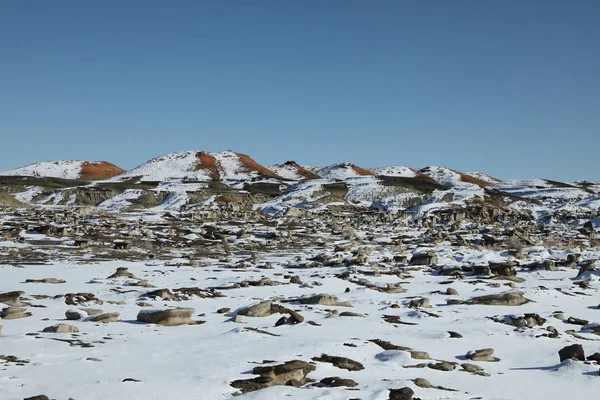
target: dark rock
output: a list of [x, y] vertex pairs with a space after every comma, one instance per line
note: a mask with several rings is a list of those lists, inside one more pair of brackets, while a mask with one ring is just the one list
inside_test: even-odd
[[344, 379], [337, 377], [328, 377], [321, 380], [320, 383], [327, 386], [334, 387], [354, 387], [358, 385], [354, 380], [350, 379]]
[[403, 387], [405, 388], [397, 389], [390, 389], [389, 397], [388, 400], [411, 400], [413, 399], [414, 391], [408, 387]]
[[313, 357], [312, 360], [315, 361], [330, 363], [339, 368], [348, 370], [349, 371], [356, 371], [363, 370], [364, 366], [358, 362], [345, 357], [331, 356], [323, 353], [320, 357]]
[[569, 346], [565, 347], [558, 351], [561, 362], [568, 359], [572, 359], [576, 360], [585, 361], [585, 356], [584, 351], [582, 345], [578, 344], [576, 344]]

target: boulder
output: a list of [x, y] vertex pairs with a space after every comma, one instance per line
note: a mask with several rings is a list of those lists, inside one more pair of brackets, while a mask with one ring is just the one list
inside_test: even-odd
[[106, 278], [108, 279], [123, 278], [137, 279], [135, 275], [133, 273], [129, 272], [127, 267], [118, 267], [115, 273], [114, 273]]
[[405, 388], [397, 389], [390, 389], [388, 400], [412, 400], [414, 395], [414, 391], [411, 388], [407, 387], [403, 387]]
[[517, 274], [516, 268], [517, 262], [513, 261], [499, 262], [495, 262], [491, 261], [488, 263], [489, 267], [492, 274], [498, 276], [516, 276]]
[[443, 371], [453, 371], [456, 367], [456, 363], [444, 361], [440, 361], [440, 362], [429, 364], [427, 366], [432, 369]]
[[418, 299], [414, 299], [409, 302], [409, 308], [429, 308], [431, 307], [430, 300], [427, 298], [416, 298]]
[[10, 320], [15, 319], [19, 319], [29, 317], [32, 315], [31, 313], [26, 311], [28, 309], [25, 307], [8, 307], [2, 309], [2, 319]]
[[58, 324], [44, 328], [42, 332], [49, 333], [74, 333], [79, 332], [79, 328], [75, 326], [67, 324]]
[[252, 373], [260, 377], [249, 379], [232, 381], [230, 385], [235, 388], [240, 389], [242, 393], [246, 393], [277, 385], [281, 385], [300, 386], [310, 381], [305, 375], [316, 369], [314, 365], [300, 360], [293, 360], [280, 365], [270, 366], [261, 366], [253, 368]]
[[322, 293], [307, 297], [302, 297], [295, 300], [302, 304], [314, 304], [330, 306], [336, 306], [353, 307], [350, 303], [346, 301], [339, 301], [337, 297], [332, 295]]
[[157, 324], [165, 326], [173, 326], [189, 324], [193, 324], [195, 323], [191, 318], [195, 311], [195, 308], [174, 308], [176, 309], [153, 310], [154, 309], [146, 310], [142, 310], [137, 314], [137, 321]]
[[510, 292], [506, 293], [487, 295], [475, 297], [465, 302], [465, 304], [476, 305], [487, 305], [510, 306], [519, 306], [526, 303], [530, 301], [523, 296], [524, 292]]
[[585, 356], [584, 351], [582, 345], [578, 344], [572, 344], [574, 345], [567, 346], [558, 351], [559, 357], [561, 362], [568, 359], [572, 359], [581, 361], [585, 361]]
[[266, 317], [278, 311], [273, 310], [273, 306], [272, 301], [266, 300], [253, 305], [241, 310], [236, 314], [249, 317]]
[[345, 379], [337, 377], [328, 377], [321, 380], [320, 383], [323, 385], [331, 387], [354, 387], [358, 385], [354, 380], [350, 379]]
[[470, 351], [466, 354], [466, 358], [473, 361], [477, 361], [496, 362], [501, 360], [493, 356], [494, 350], [490, 348], [486, 348], [488, 349], [482, 349], [471, 351]]
[[0, 293], [0, 303], [6, 304], [6, 305], [14, 307], [19, 307], [23, 305], [20, 301], [20, 296], [26, 292], [20, 291], [14, 291], [10, 292]]
[[65, 312], [65, 316], [67, 320], [80, 320], [86, 317], [88, 315], [84, 312], [79, 310], [71, 309], [70, 309]]
[[358, 362], [345, 357], [331, 356], [323, 353], [320, 357], [313, 357], [312, 360], [315, 361], [330, 363], [338, 368], [345, 369], [349, 371], [359, 371], [364, 369], [364, 366]]
[[44, 278], [42, 279], [27, 279], [26, 278], [25, 283], [32, 283], [51, 284], [59, 284], [66, 283], [66, 281], [61, 279], [55, 278]]
[[116, 313], [107, 313], [96, 315], [90, 318], [90, 321], [95, 322], [102, 322], [106, 323], [113, 322], [118, 322], [119, 320], [119, 315], [121, 314], [114, 312]]
[[412, 266], [421, 265], [434, 265], [438, 263], [438, 258], [435, 252], [431, 251], [426, 252], [414, 254], [411, 259], [410, 261], [410, 265]]

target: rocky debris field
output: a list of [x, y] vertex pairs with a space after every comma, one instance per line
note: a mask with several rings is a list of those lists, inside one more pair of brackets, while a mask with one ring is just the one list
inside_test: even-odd
[[600, 310], [597, 226], [586, 222], [541, 224], [534, 219], [498, 219], [456, 214], [451, 221], [435, 218], [426, 221], [400, 218], [385, 212], [330, 212], [296, 215], [268, 215], [255, 212], [221, 212], [215, 215], [190, 215], [183, 213], [83, 213], [67, 208], [3, 209], [0, 216], [0, 399], [228, 399], [370, 399], [594, 399], [600, 389]]

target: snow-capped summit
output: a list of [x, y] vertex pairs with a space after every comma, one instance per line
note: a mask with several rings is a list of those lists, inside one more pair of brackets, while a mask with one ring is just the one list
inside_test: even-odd
[[54, 161], [47, 161], [34, 163], [8, 171], [0, 172], [0, 175], [9, 176], [26, 176], [46, 178], [58, 178], [75, 180], [79, 179], [84, 180], [99, 180], [111, 178], [126, 172], [126, 171], [113, 164], [106, 161], [92, 161], [94, 162], [75, 160], [58, 160]]
[[293, 180], [314, 179], [318, 179], [319, 175], [305, 168], [298, 164], [294, 161], [288, 161], [282, 164], [277, 164], [268, 166], [269, 169], [273, 171], [278, 175], [285, 179]]
[[373, 173], [365, 169], [348, 162], [342, 162], [323, 167], [316, 170], [316, 174], [323, 178], [330, 179], [340, 180], [344, 180], [350, 178], [362, 176], [368, 176], [373, 175]]
[[419, 172], [425, 174], [438, 183], [444, 186], [451, 187], [462, 187], [470, 185], [489, 186], [491, 182], [487, 179], [494, 179], [492, 178], [484, 179], [479, 177], [464, 173], [446, 167], [436, 166], [429, 166], [420, 170]]
[[154, 158], [116, 178], [118, 180], [157, 181], [180, 179], [203, 181], [236, 180], [248, 180], [260, 177], [280, 178], [276, 173], [261, 165], [247, 155], [230, 151], [211, 153], [203, 151], [182, 151], [167, 154]]

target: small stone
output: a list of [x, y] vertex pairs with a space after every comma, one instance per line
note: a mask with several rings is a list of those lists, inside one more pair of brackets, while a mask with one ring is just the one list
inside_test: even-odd
[[452, 331], [448, 331], [448, 332], [450, 336], [450, 338], [462, 338], [463, 336], [459, 333]]
[[452, 288], [447, 288], [446, 293], [448, 295], [452, 295], [456, 296], [458, 295], [458, 291], [456, 289]]
[[217, 313], [220, 314], [224, 314], [229, 312], [232, 310], [229, 308], [221, 308], [217, 310]]

